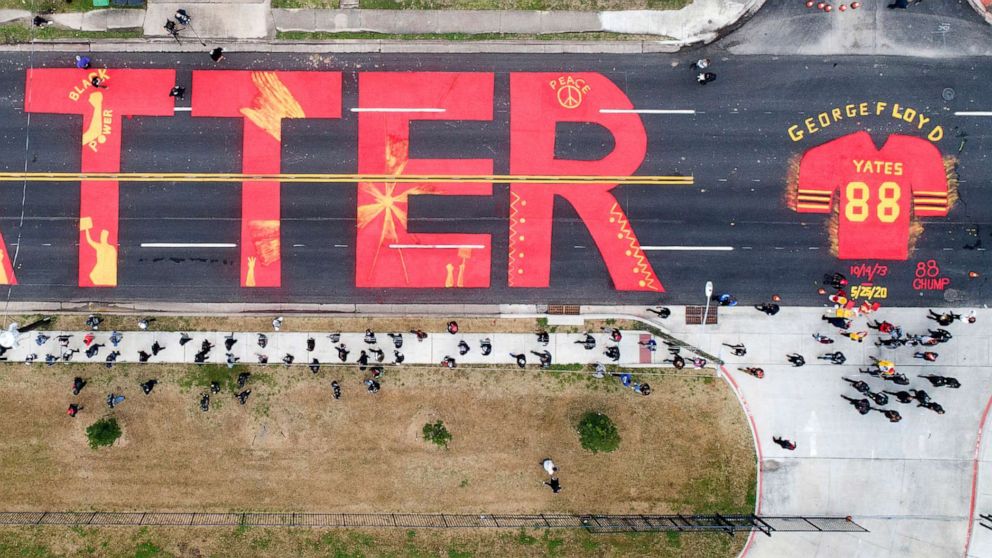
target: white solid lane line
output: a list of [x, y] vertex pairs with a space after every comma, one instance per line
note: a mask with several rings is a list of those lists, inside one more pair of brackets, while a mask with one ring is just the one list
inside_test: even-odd
[[732, 251], [735, 249], [731, 246], [641, 246], [642, 251]]
[[237, 247], [237, 244], [233, 243], [141, 243], [140, 246], [144, 248], [230, 248]]
[[447, 109], [439, 108], [376, 108], [356, 107], [349, 110], [356, 113], [367, 112], [396, 113], [412, 112], [419, 113], [445, 113]]
[[192, 110], [192, 107], [174, 107], [174, 111], [177, 112], [184, 111], [188, 112]]
[[992, 111], [958, 111], [953, 113], [956, 116], [992, 116]]
[[429, 245], [421, 244], [391, 244], [387, 247], [394, 249], [463, 249], [467, 248], [472, 249], [484, 249], [485, 245], [466, 245], [450, 244], [452, 245], [444, 244]]
[[599, 113], [606, 114], [695, 114], [697, 111], [690, 109], [600, 109]]

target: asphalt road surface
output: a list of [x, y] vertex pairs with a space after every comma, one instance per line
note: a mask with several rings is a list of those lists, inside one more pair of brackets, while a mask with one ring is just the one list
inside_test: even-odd
[[[991, 67], [986, 59], [926, 60], [922, 59], [737, 56], [712, 58], [716, 81], [700, 87], [687, 65], [705, 52], [677, 56], [441, 55], [337, 56], [231, 54], [218, 66], [205, 55], [100, 55], [94, 65], [112, 68], [175, 68], [178, 82], [189, 86], [193, 69], [316, 70], [344, 72], [341, 119], [284, 121], [282, 129], [282, 173], [356, 173], [358, 104], [357, 71], [495, 72], [493, 120], [484, 122], [454, 121], [415, 122], [411, 127], [410, 158], [493, 159], [493, 174], [509, 174], [509, 76], [511, 72], [602, 73], [626, 93], [636, 110], [695, 112], [639, 114], [647, 134], [647, 154], [635, 175], [693, 176], [692, 186], [618, 185], [613, 191], [666, 292], [617, 291], [587, 228], [567, 201], [555, 201], [549, 288], [511, 288], [507, 282], [509, 185], [496, 183], [491, 196], [411, 196], [409, 206], [409, 231], [492, 235], [492, 264], [488, 289], [388, 289], [355, 287], [357, 185], [308, 183], [282, 185], [282, 275], [280, 288], [240, 287], [241, 189], [238, 183], [121, 183], [118, 280], [116, 288], [80, 288], [79, 279], [80, 183], [0, 181], [0, 230], [12, 256], [18, 283], [9, 290], [11, 300], [268, 302], [671, 303], [701, 303], [706, 280], [750, 305], [780, 294], [785, 304], [814, 304], [824, 301], [815, 291], [824, 272], [840, 270], [884, 305], [979, 305], [989, 300], [987, 248], [992, 247], [991, 116], [954, 114], [992, 111]], [[956, 156], [960, 198], [946, 217], [921, 218], [924, 229], [907, 260], [840, 259], [830, 254], [829, 214], [798, 214], [786, 205], [789, 159], [833, 139], [864, 129], [880, 147], [892, 133], [925, 137], [937, 125], [944, 137], [934, 143], [943, 156]], [[25, 69], [73, 66], [65, 54], [7, 54], [0, 63], [0, 170], [7, 172], [80, 172], [81, 116], [24, 112]], [[181, 109], [171, 117], [136, 117], [123, 120], [121, 171], [240, 173], [242, 121], [237, 118], [196, 118]], [[555, 147], [558, 159], [599, 159], [612, 151], [614, 139], [599, 125], [559, 124]], [[892, 116], [895, 103], [930, 118], [922, 128]], [[847, 117], [845, 105], [867, 102], [871, 115]], [[149, 243], [182, 244], [219, 243], [228, 247], [147, 247]], [[819, 113], [841, 117], [820, 130]], [[792, 125], [807, 132], [796, 142], [788, 134]], [[953, 100], [942, 97], [944, 88], [953, 88]], [[807, 117], [819, 131], [808, 133]], [[177, 106], [190, 106], [190, 93]]]

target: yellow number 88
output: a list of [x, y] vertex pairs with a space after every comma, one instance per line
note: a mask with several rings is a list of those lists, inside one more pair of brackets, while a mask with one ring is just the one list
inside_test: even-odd
[[[851, 182], [846, 185], [845, 196], [847, 202], [844, 209], [845, 218], [852, 222], [863, 222], [868, 218], [869, 210], [870, 187], [864, 182]], [[900, 186], [896, 182], [886, 181], [879, 186], [879, 196], [880, 200], [876, 208], [876, 216], [882, 223], [893, 223], [899, 218], [900, 210], [898, 202], [901, 196]]]

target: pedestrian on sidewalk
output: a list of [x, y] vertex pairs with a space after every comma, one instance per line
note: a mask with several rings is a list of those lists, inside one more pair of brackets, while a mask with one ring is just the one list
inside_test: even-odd
[[369, 361], [369, 357], [365, 350], [361, 350], [357, 361], [359, 365], [359, 369], [362, 371], [365, 371]]
[[835, 343], [833, 339], [824, 335], [815, 332], [812, 336], [814, 340], [821, 344], [830, 344]]
[[942, 406], [938, 403], [930, 401], [924, 404], [919, 404], [918, 407], [927, 408], [925, 409], [931, 410], [935, 412], [940, 415], [946, 414]]
[[908, 0], [894, 0], [893, 3], [887, 5], [887, 9], [907, 9], [909, 4]]
[[256, 353], [257, 360], [258, 364], [262, 364], [263, 365], [268, 363], [268, 356], [264, 354], [258, 353]]
[[618, 346], [608, 346], [604, 352], [605, 356], [615, 362], [619, 361], [621, 356], [620, 350]]
[[740, 357], [746, 356], [747, 352], [745, 345], [741, 343], [736, 344], [732, 345], [731, 344], [723, 343], [723, 345], [730, 348], [735, 356]]
[[868, 328], [877, 330], [881, 333], [890, 333], [894, 330], [894, 325], [886, 321], [878, 322], [878, 320], [873, 320], [866, 324]]
[[364, 343], [371, 345], [377, 344], [377, 341], [375, 333], [372, 329], [368, 328], [365, 333], [363, 339]]
[[954, 389], [960, 388], [961, 384], [956, 378], [936, 375], [919, 375], [918, 377], [926, 379], [935, 387], [946, 387]]
[[548, 473], [549, 477], [553, 477], [559, 470], [551, 458], [544, 458], [540, 463], [544, 470]]
[[98, 353], [100, 348], [105, 346], [105, 344], [99, 344], [93, 343], [85, 352], [86, 358], [91, 358], [95, 357]]
[[739, 371], [749, 374], [756, 378], [761, 379], [764, 377], [764, 371], [762, 368], [754, 367], [748, 367], [744, 368], [738, 368]]
[[536, 333], [537, 338], [537, 342], [546, 347], [549, 343], [550, 339], [548, 332], [544, 330], [541, 330]]
[[862, 343], [864, 339], [868, 335], [868, 331], [856, 331], [854, 332], [841, 332], [841, 336], [842, 335], [846, 337], [855, 342]]
[[615, 343], [619, 343], [622, 339], [622, 334], [619, 329], [615, 328], [609, 328], [605, 327], [600, 330], [605, 333], [609, 333], [611, 340]]
[[405, 360], [405, 355], [401, 352], [398, 350], [394, 350], [394, 360], [393, 364], [396, 365], [402, 364]]
[[237, 357], [232, 353], [228, 352], [226, 355], [226, 365], [228, 369], [232, 369], [241, 358]]
[[215, 62], [221, 61], [224, 57], [224, 51], [222, 47], [216, 47], [211, 50], [209, 54], [211, 59]]
[[659, 306], [657, 310], [650, 308], [647, 309], [648, 312], [653, 313], [657, 315], [662, 319], [667, 319], [671, 314], [671, 310], [666, 307], [661, 307]]
[[928, 332], [931, 337], [937, 340], [938, 343], [944, 343], [949, 341], [953, 337], [951, 333], [941, 328], [936, 329], [938, 330], [932, 330], [928, 329]]
[[112, 368], [117, 359], [117, 357], [121, 354], [120, 351], [114, 350], [107, 355], [105, 361], [105, 365], [108, 369]]
[[111, 342], [112, 346], [116, 348], [122, 340], [123, 337], [122, 334], [115, 330], [110, 334], [109, 341]]
[[441, 365], [447, 368], [452, 369], [457, 367], [456, 360], [452, 357], [447, 355], [442, 359]]
[[428, 334], [421, 329], [417, 329], [415, 330], [411, 330], [410, 333], [414, 334], [416, 337], [418, 342], [422, 342], [427, 338]]
[[287, 367], [293, 364], [295, 357], [291, 354], [287, 353], [283, 358], [282, 361]]
[[308, 337], [306, 341], [306, 352], [313, 352], [315, 349], [315, 339], [312, 337]]
[[894, 396], [899, 403], [904, 404], [908, 404], [912, 402], [914, 398], [912, 396], [908, 391], [900, 391], [896, 392], [882, 391], [885, 393]]
[[88, 333], [84, 336], [83, 340], [84, 346], [89, 347], [91, 344], [95, 339], [95, 335], [92, 333]]
[[800, 367], [804, 365], [805, 361], [804, 357], [800, 354], [797, 353], [787, 354], [787, 360], [795, 367]]
[[312, 373], [315, 374], [319, 373], [320, 367], [320, 363], [318, 359], [316, 358], [312, 358], [309, 368]]
[[152, 352], [153, 356], [157, 356], [158, 353], [164, 350], [165, 350], [166, 347], [162, 346], [158, 341], [155, 341], [151, 347]]
[[398, 333], [388, 333], [387, 335], [392, 339], [395, 349], [400, 349], [403, 345], [403, 338], [402, 334]]
[[928, 393], [924, 390], [909, 389], [909, 393], [918, 403], [923, 404], [928, 403], [931, 399]]
[[91, 61], [90, 57], [83, 55], [75, 55], [75, 62], [76, 68], [81, 69], [89, 69], [91, 66]]
[[946, 312], [942, 314], [938, 314], [929, 308], [927, 318], [934, 320], [940, 325], [945, 327], [951, 325], [956, 320], [961, 319], [961, 315], [953, 312]]
[[591, 350], [595, 348], [596, 344], [596, 340], [588, 331], [585, 335], [584, 339], [575, 341], [574, 344], [581, 344], [585, 350]]
[[149, 361], [151, 357], [151, 354], [145, 351], [141, 350], [139, 350], [138, 354], [139, 362], [141, 363], [145, 363]]
[[892, 423], [899, 423], [902, 419], [901, 415], [896, 410], [874, 409], [879, 411]]
[[33, 25], [36, 27], [45, 27], [50, 25], [53, 23], [45, 18], [44, 18], [37, 14], [32, 20]]
[[655, 352], [657, 349], [657, 343], [654, 338], [649, 338], [646, 342], [641, 340], [638, 344], [642, 346], [646, 347], [649, 352]]
[[550, 352], [546, 350], [541, 352], [533, 351], [530, 352], [539, 358], [541, 368], [549, 368], [551, 364], [552, 360], [552, 356]]
[[929, 351], [924, 352], [914, 352], [914, 358], [918, 358], [927, 361], [932, 362], [936, 361], [939, 355], [938, 353]]
[[524, 353], [517, 354], [513, 353], [509, 353], [510, 357], [515, 359], [516, 363], [519, 368], [524, 368], [526, 365], [526, 357]]
[[38, 332], [35, 339], [36, 345], [40, 347], [44, 345], [51, 337], [39, 332]]
[[373, 347], [369, 349], [369, 353], [375, 357], [376, 362], [384, 362], [384, 351], [377, 347]]
[[338, 357], [341, 362], [346, 362], [349, 352], [343, 343], [336, 347]]
[[469, 352], [470, 348], [466, 341], [463, 338], [458, 344], [459, 356], [463, 356]]
[[827, 353], [816, 358], [829, 361], [835, 365], [842, 365], [846, 362], [846, 358], [844, 354], [840, 351], [835, 352]]
[[340, 342], [341, 334], [340, 332], [335, 332], [327, 335], [327, 337], [330, 341], [332, 345], [336, 345]]
[[893, 349], [898, 348], [906, 344], [906, 340], [898, 338], [889, 338], [887, 339], [880, 339], [874, 343], [877, 346]]
[[865, 398], [858, 399], [854, 399], [846, 396], [845, 395], [841, 395], [842, 398], [846, 400], [862, 415], [866, 415], [870, 412], [871, 408], [869, 400]]
[[835, 327], [845, 330], [851, 328], [851, 320], [845, 318], [840, 316], [822, 316], [821, 318], [829, 323]]
[[781, 447], [786, 450], [793, 451], [795, 450], [797, 446], [795, 442], [777, 436], [773, 438], [773, 442]]
[[179, 343], [181, 347], [185, 345], [187, 343], [192, 340], [192, 337], [187, 334], [188, 333], [182, 332], [180, 336], [180, 338]]
[[977, 313], [975, 310], [970, 310], [966, 319], [969, 324], [973, 324], [976, 323], [977, 319]]
[[487, 337], [480, 340], [480, 347], [482, 356], [487, 356], [491, 354], [492, 350], [492, 344], [491, 339]]
[[780, 305], [773, 303], [763, 303], [755, 306], [755, 308], [769, 316], [773, 316], [777, 314], [780, 310]]

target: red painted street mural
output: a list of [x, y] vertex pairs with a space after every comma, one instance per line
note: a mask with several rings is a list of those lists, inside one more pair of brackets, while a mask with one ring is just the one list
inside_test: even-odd
[[800, 213], [830, 213], [829, 229], [832, 254], [841, 259], [865, 259], [906, 260], [916, 240], [923, 231], [920, 217], [945, 217], [957, 198], [953, 159], [943, 159], [939, 150], [928, 139], [898, 134], [890, 135], [880, 150], [866, 131], [858, 131], [807, 150], [794, 168], [788, 182], [788, 203], [791, 208]]
[[[164, 94], [175, 84], [175, 72], [171, 70], [73, 69], [28, 69], [26, 78], [25, 111], [31, 112], [82, 115], [81, 172], [120, 172], [122, 116], [173, 116], [175, 99]], [[113, 287], [117, 285], [119, 184], [116, 180], [81, 182], [80, 199], [78, 283], [80, 287]]]
[[[587, 72], [513, 72], [509, 74], [509, 197], [506, 285], [517, 288], [546, 288], [550, 285], [555, 200], [569, 203], [592, 238], [615, 289], [625, 291], [665, 292], [663, 283], [644, 253], [634, 228], [613, 192], [619, 182], [635, 175], [646, 158], [648, 141], [643, 121], [625, 92], [603, 74]], [[357, 183], [355, 286], [363, 288], [489, 288], [493, 274], [491, 235], [410, 230], [411, 196], [493, 196], [494, 159], [413, 158], [410, 128], [417, 121], [493, 121], [495, 74], [484, 72], [358, 72], [357, 170], [346, 182]], [[866, 116], [894, 119], [917, 135], [891, 134], [879, 149], [866, 131], [854, 132], [806, 150], [790, 167], [786, 205], [796, 212], [829, 214], [828, 235], [833, 255], [842, 260], [869, 260], [851, 267], [851, 274], [863, 279], [853, 297], [886, 298], [888, 288], [873, 283], [873, 275], [885, 276], [876, 260], [907, 260], [927, 218], [946, 216], [957, 200], [954, 158], [943, 158], [935, 145], [944, 135], [943, 128], [920, 111], [897, 104], [864, 102], [833, 108], [787, 128], [792, 142], [816, 137], [831, 125]], [[323, 71], [193, 70], [190, 115], [205, 122], [212, 118], [241, 118], [242, 172], [226, 178], [241, 185], [240, 285], [248, 289], [282, 287], [281, 183], [297, 175], [282, 174], [282, 124], [288, 119], [338, 119], [342, 117], [342, 73]], [[177, 78], [173, 69], [69, 69], [29, 69], [26, 76], [25, 111], [82, 116], [80, 173], [120, 173], [123, 116], [174, 116], [174, 98], [167, 95]], [[79, 287], [115, 287], [118, 283], [119, 178], [115, 177], [84, 178], [80, 184], [78, 283]], [[612, 135], [613, 150], [595, 161], [558, 158], [555, 136], [561, 123], [593, 124]], [[943, 290], [948, 284], [934, 260], [923, 260], [912, 287], [918, 290]], [[17, 284], [8, 247], [0, 236], [0, 284]], [[203, 177], [203, 182], [218, 181], [220, 174]]]
[[[243, 118], [242, 155], [242, 169], [243, 173], [276, 174], [281, 173], [282, 121], [289, 118], [341, 118], [341, 74], [329, 72], [239, 71], [198, 71], [193, 73], [191, 107], [193, 117]], [[279, 287], [281, 282], [280, 183], [276, 181], [248, 181], [242, 183], [241, 251], [240, 274], [242, 287]]]

